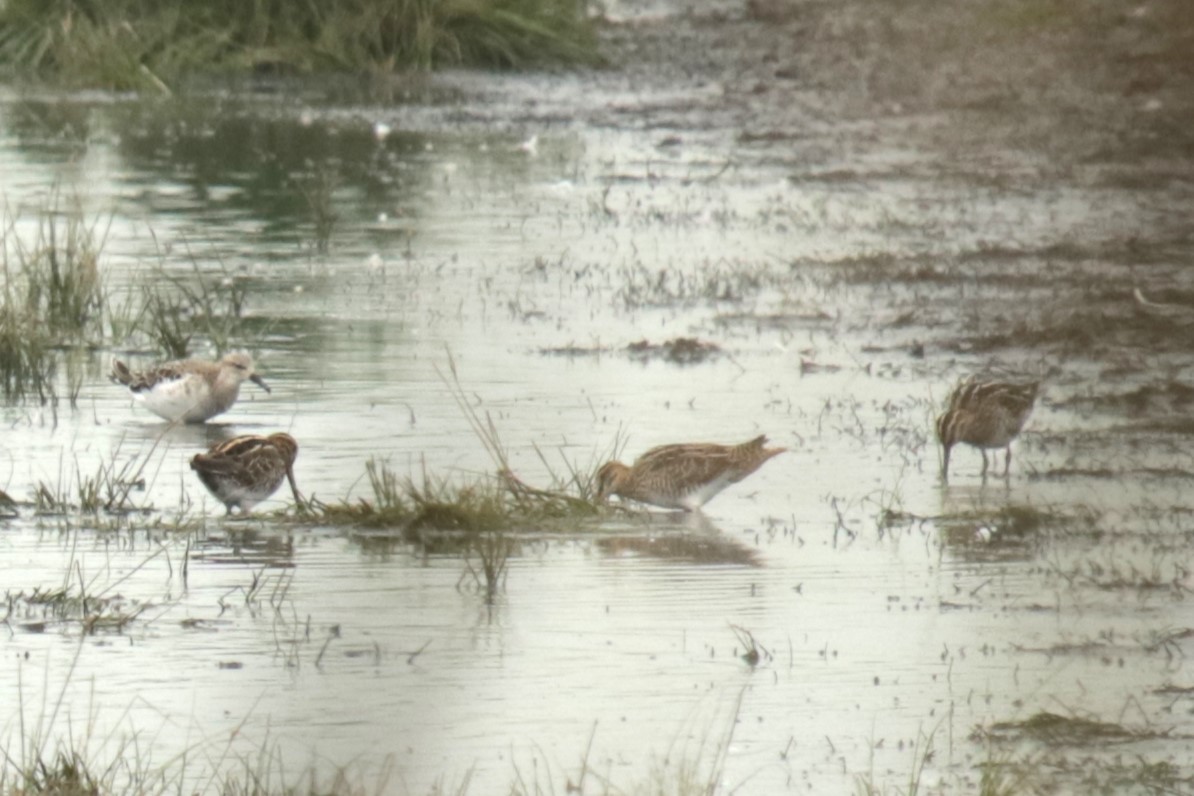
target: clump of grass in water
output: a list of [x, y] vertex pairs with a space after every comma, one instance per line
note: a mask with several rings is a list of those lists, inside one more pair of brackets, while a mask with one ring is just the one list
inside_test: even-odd
[[[597, 770], [590, 760], [596, 740], [597, 728], [595, 723], [577, 771], [555, 772], [553, 763], [545, 759], [534, 759], [531, 765], [524, 767], [515, 762], [516, 776], [509, 789], [509, 793], [528, 794], [554, 794], [560, 792], [555, 784], [557, 773], [568, 782], [568, 793], [641, 794], [688, 796], [712, 796], [723, 791], [726, 765], [736, 729], [741, 721], [742, 704], [746, 691], [743, 687], [727, 705], [715, 707], [716, 713], [706, 721], [695, 716], [679, 730], [662, 754], [651, 752], [648, 771], [641, 780], [616, 784]], [[453, 792], [460, 794], [468, 793], [467, 784]], [[731, 789], [727, 792], [743, 792], [743, 788]]]
[[[536, 490], [520, 482], [500, 478], [488, 478], [472, 483], [458, 484], [425, 475], [422, 483], [397, 475], [385, 461], [373, 458], [365, 464], [373, 498], [328, 504], [314, 501], [310, 507], [315, 517], [326, 522], [369, 528], [399, 528], [408, 540], [428, 543], [427, 532], [459, 532], [467, 534], [558, 525], [597, 513], [596, 507], [582, 499], [545, 490]], [[467, 542], [456, 546], [467, 548]]]
[[[894, 791], [902, 796], [915, 796], [921, 791], [921, 782], [926, 768], [933, 759], [934, 755], [933, 740], [936, 733], [935, 729], [927, 735], [919, 732], [915, 743], [912, 748], [912, 768], [908, 775], [908, 782], [906, 788]], [[856, 793], [860, 796], [881, 796], [888, 792], [875, 783], [873, 771], [855, 776]]]
[[91, 347], [102, 342], [107, 308], [107, 292], [97, 264], [103, 240], [94, 223], [89, 225], [77, 203], [62, 210], [55, 195], [38, 214], [38, 224], [30, 242], [17, 235], [16, 219], [6, 217], [0, 239], [0, 273], [3, 279], [3, 292], [0, 296], [0, 383], [7, 401], [20, 401], [35, 395], [41, 403], [56, 403], [55, 379], [59, 350]]
[[[855, 775], [855, 791], [858, 796], [884, 796], [891, 793], [900, 796], [914, 796], [922, 791], [922, 784], [926, 770], [935, 757], [933, 742], [936, 734], [936, 729], [926, 734], [921, 731], [911, 749], [912, 755], [911, 769], [905, 786], [888, 788], [876, 783], [873, 771]], [[1029, 786], [1022, 765], [1013, 764], [1007, 755], [996, 754], [993, 746], [989, 746], [986, 760], [977, 764], [981, 771], [978, 792], [979, 796], [1012, 796], [1040, 791]], [[939, 779], [930, 790], [934, 793], [940, 792], [941, 786], [940, 772], [935, 772], [935, 779]]]
[[1170, 730], [1149, 726], [1134, 728], [1119, 724], [1078, 716], [1065, 716], [1042, 710], [1023, 720], [995, 722], [986, 728], [976, 728], [974, 736], [994, 742], [1018, 742], [1028, 739], [1050, 746], [1071, 746], [1077, 748], [1101, 745], [1170, 738]]
[[16, 792], [90, 795], [101, 793], [101, 783], [75, 750], [59, 750], [48, 763], [42, 760], [25, 775], [24, 787]]
[[248, 290], [246, 283], [221, 263], [218, 271], [213, 274], [204, 273], [193, 253], [190, 257], [192, 275], [185, 278], [171, 273], [162, 264], [155, 270], [152, 278], [142, 285], [143, 322], [131, 330], [141, 330], [151, 338], [155, 346], [171, 358], [188, 357], [193, 339], [197, 336], [208, 340], [218, 356], [231, 349], [235, 341], [248, 337], [245, 312]]
[[121, 632], [137, 619], [148, 605], [131, 603], [118, 594], [110, 594], [111, 587], [93, 593], [88, 591], [90, 584], [84, 583], [81, 576], [77, 587], [70, 584], [54, 589], [35, 588], [31, 591], [5, 592], [8, 613], [7, 622], [30, 632], [43, 632], [48, 624], [78, 624], [88, 636], [102, 631]]
[[764, 661], [769, 661], [773, 659], [771, 652], [758, 642], [751, 631], [743, 627], [731, 623], [730, 627], [739, 643], [743, 646], [744, 651], [739, 657], [753, 669]]
[[618, 274], [621, 285], [613, 297], [628, 309], [686, 306], [722, 303], [739, 304], [758, 295], [764, 290], [783, 283], [788, 277], [763, 264], [718, 261], [695, 271], [674, 268], [657, 268], [638, 263], [624, 269]]
[[165, 353], [170, 359], [181, 359], [188, 355], [193, 332], [188, 322], [188, 306], [181, 298], [161, 289], [157, 285], [143, 284], [142, 288], [146, 322], [149, 327], [145, 330], [155, 342], [156, 347]]
[[61, 460], [56, 483], [39, 482], [34, 493], [33, 503], [37, 515], [63, 516], [75, 512], [94, 515], [102, 512], [113, 516], [123, 516], [148, 510], [134, 505], [131, 493], [144, 490], [150, 461], [157, 443], [144, 455], [121, 460], [119, 444], [107, 461], [100, 462], [92, 474], [85, 473], [82, 466], [76, 461], [72, 474]]
[[[312, 503], [311, 509], [319, 519], [336, 524], [347, 524], [373, 528], [400, 528], [411, 541], [426, 542], [425, 531], [454, 531], [474, 533], [571, 525], [600, 514], [592, 470], [581, 470], [569, 464], [566, 477], [553, 476], [553, 484], [547, 489], [532, 487], [517, 477], [510, 468], [505, 451], [491, 417], [481, 418], [465, 397], [454, 363], [450, 360], [449, 375], [439, 374], [498, 468], [497, 476], [466, 484], [456, 484], [424, 474], [421, 483], [397, 476], [383, 460], [371, 459], [365, 464], [373, 498], [335, 504]], [[547, 464], [543, 452], [536, 448], [538, 455]]]
[[324, 166], [315, 170], [310, 174], [296, 181], [296, 186], [305, 200], [314, 229], [316, 250], [323, 254], [328, 251], [333, 230], [339, 218], [334, 208], [334, 195], [337, 185], [337, 175], [329, 168]]
[[370, 457], [365, 466], [373, 497], [372, 500], [361, 498], [351, 502], [347, 501], [329, 504], [312, 497], [309, 508], [319, 519], [338, 525], [350, 525], [368, 528], [401, 528], [406, 526], [414, 515], [412, 504], [407, 498], [407, 489], [385, 461]]
[[405, 481], [404, 492], [412, 508], [412, 516], [407, 525], [408, 531], [415, 533], [425, 530], [440, 530], [474, 532], [503, 530], [511, 526], [511, 516], [503, 492], [493, 485], [484, 483], [454, 486], [446, 481], [435, 481], [425, 476], [422, 487], [411, 480]]
[[993, 510], [977, 509], [931, 517], [923, 517], [902, 513], [893, 516], [893, 520], [910, 525], [931, 519], [939, 524], [947, 544], [967, 546], [980, 545], [1034, 547], [1052, 535], [1069, 528], [1077, 532], [1090, 533], [1097, 517], [1089, 511], [1070, 516], [1048, 507], [1037, 507], [1026, 504], [1010, 504]]
[[[514, 504], [522, 510], [559, 518], [575, 518], [596, 515], [600, 509], [597, 492], [596, 473], [598, 465], [611, 455], [600, 456], [588, 467], [580, 468], [565, 459], [566, 476], [561, 477], [548, 461], [538, 445], [534, 446], [536, 453], [551, 475], [551, 484], [545, 489], [532, 487], [517, 477], [509, 465], [508, 456], [490, 416], [486, 414], [483, 420], [471, 404], [460, 383], [454, 360], [449, 356], [449, 371], [447, 375], [437, 369], [438, 373], [475, 433], [497, 467], [499, 478]], [[609, 454], [617, 455], [624, 441], [619, 433]]]
[[33, 394], [44, 404], [52, 394], [55, 365], [49, 340], [39, 332], [39, 327], [35, 322], [6, 302], [0, 309], [0, 379], [5, 399], [9, 401], [20, 401]]
[[32, 248], [25, 247], [20, 238], [13, 235], [12, 241], [22, 274], [25, 309], [46, 323], [56, 336], [67, 339], [82, 337], [99, 326], [94, 321], [102, 315], [104, 299], [98, 268], [99, 247], [95, 241], [94, 229], [86, 226], [80, 209], [75, 208], [62, 216], [54, 203], [42, 213]]
[[583, 3], [572, 0], [336, 0], [321, 3], [218, 0], [202, 3], [181, 3], [168, 0], [111, 0], [82, 9], [73, 1], [9, 0], [0, 6], [0, 65], [19, 75], [66, 85], [170, 93], [168, 84], [179, 76], [200, 71], [273, 70], [389, 73], [401, 69], [462, 65], [477, 67], [522, 68], [556, 64], [597, 64], [596, 35]]
[[[466, 567], [458, 584], [458, 588], [470, 578], [474, 587], [483, 593], [487, 604], [493, 604], [498, 591], [504, 587], [508, 561], [516, 548], [516, 541], [499, 530], [474, 535], [470, 538], [465, 560]], [[473, 567], [473, 555], [479, 560], [479, 567]]]
[[986, 761], [979, 764], [981, 769], [979, 788], [979, 796], [1014, 796], [1018, 794], [1031, 792], [1027, 785], [1025, 776], [1006, 754], [997, 755], [989, 747]]

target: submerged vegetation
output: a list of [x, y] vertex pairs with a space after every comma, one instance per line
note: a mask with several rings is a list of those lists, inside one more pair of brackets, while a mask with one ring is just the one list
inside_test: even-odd
[[286, 0], [266, 3], [259, 0], [192, 3], [181, 0], [123, 0], [86, 4], [65, 0], [12, 0], [0, 5], [0, 61], [11, 73], [77, 87], [168, 92], [181, 75], [196, 71], [355, 72], [385, 73], [403, 69], [463, 65], [479, 67], [522, 68], [559, 64], [591, 64], [597, 61], [595, 34], [584, 4], [578, 0], [345, 0], [315, 3]]

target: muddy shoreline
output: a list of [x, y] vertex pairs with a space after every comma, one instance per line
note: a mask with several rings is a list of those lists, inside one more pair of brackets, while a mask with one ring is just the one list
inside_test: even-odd
[[732, 138], [734, 164], [780, 165], [792, 183], [879, 191], [930, 182], [952, 184], [963, 202], [974, 196], [1035, 196], [1040, 205], [1022, 220], [1011, 216], [998, 226], [976, 229], [966, 215], [940, 220], [940, 205], [925, 203], [919, 222], [938, 245], [877, 247], [868, 255], [790, 254], [792, 269], [817, 271], [828, 282], [852, 284], [882, 302], [876, 315], [859, 322], [892, 332], [918, 353], [927, 342], [931, 356], [1008, 360], [1089, 387], [1090, 373], [1132, 373], [1158, 400], [1125, 401], [1133, 419], [1170, 410], [1167, 382], [1152, 383], [1155, 372], [1181, 375], [1194, 317], [1194, 286], [1187, 266], [1194, 249], [1189, 200], [1194, 197], [1194, 23], [1180, 2], [1098, 3], [1080, 9], [1060, 2], [846, 3], [753, 0], [740, 9], [688, 12], [606, 26], [604, 41], [616, 74], [655, 97], [682, 96], [684, 100], [625, 109], [628, 125], [659, 127], [659, 147], [673, 158], [686, 138], [719, 133]]
[[903, 134], [935, 149], [945, 158], [979, 157], [985, 150], [1014, 150], [1049, 157], [1054, 168], [1141, 161], [1144, 167], [1170, 160], [1185, 163], [1187, 177], [1194, 148], [1194, 25], [1180, 0], [1135, 3], [1096, 3], [1077, 8], [1062, 2], [1032, 3], [1016, 0], [938, 4], [923, 2], [850, 3], [751, 0], [740, 11], [682, 12], [656, 21], [631, 21], [605, 26], [604, 47], [610, 61], [636, 85], [711, 86], [700, 107], [710, 127], [722, 123], [740, 127], [743, 142], [801, 137], [819, 124], [837, 124], [848, 138], [852, 121], [889, 121], [885, 134]]

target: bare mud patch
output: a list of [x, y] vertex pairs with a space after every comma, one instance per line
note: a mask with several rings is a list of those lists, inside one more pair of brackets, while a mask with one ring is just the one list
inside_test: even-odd
[[691, 365], [705, 362], [723, 355], [723, 349], [718, 344], [691, 337], [677, 337], [657, 343], [644, 339], [618, 347], [596, 345], [588, 346], [570, 345], [538, 349], [540, 353], [546, 355], [570, 357], [594, 357], [618, 353], [627, 355], [633, 360], [644, 362], [658, 360], [678, 365]]

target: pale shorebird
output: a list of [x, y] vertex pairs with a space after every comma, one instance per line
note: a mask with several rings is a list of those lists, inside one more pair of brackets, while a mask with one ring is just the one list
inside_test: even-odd
[[959, 383], [952, 392], [947, 409], [937, 420], [938, 437], [944, 449], [942, 477], [947, 480], [951, 447], [958, 443], [965, 443], [980, 449], [983, 457], [982, 476], [986, 476], [988, 466], [987, 449], [1005, 448], [1006, 452], [1004, 476], [1010, 471], [1011, 452], [1010, 444], [1018, 436], [1032, 412], [1039, 388], [1039, 381], [1017, 383], [988, 379], [975, 375]]
[[254, 370], [252, 359], [247, 353], [229, 353], [218, 361], [190, 359], [165, 363], [144, 371], [132, 371], [121, 361], [113, 360], [112, 380], [129, 388], [135, 398], [157, 415], [171, 422], [201, 423], [229, 409], [237, 400], [241, 384], [249, 379], [270, 393], [270, 388]]
[[225, 505], [229, 514], [235, 506], [243, 514], [275, 492], [284, 478], [288, 479], [297, 504], [302, 506], [302, 499], [298, 491], [293, 474], [293, 467], [298, 451], [297, 442], [287, 433], [276, 433], [268, 436], [254, 435], [238, 436], [212, 446], [207, 453], [196, 454], [189, 464], [209, 491]]
[[784, 448], [765, 448], [766, 437], [761, 435], [747, 442], [732, 446], [702, 443], [666, 445], [654, 448], [641, 455], [630, 467], [618, 461], [607, 462], [597, 472], [598, 494], [601, 500], [613, 495], [662, 507], [694, 511], [728, 486], [741, 480], [755, 471], [772, 457], [784, 452]]

